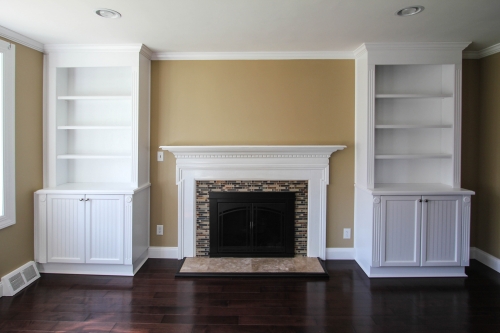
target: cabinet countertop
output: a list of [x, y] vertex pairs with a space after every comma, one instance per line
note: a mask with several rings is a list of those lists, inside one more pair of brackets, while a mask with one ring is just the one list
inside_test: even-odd
[[410, 183], [406, 184], [388, 183], [381, 183], [377, 184], [376, 183], [374, 188], [368, 188], [356, 184], [355, 187], [369, 192], [373, 195], [475, 195], [474, 191], [461, 188], [453, 188], [450, 186], [442, 184], [414, 184]]

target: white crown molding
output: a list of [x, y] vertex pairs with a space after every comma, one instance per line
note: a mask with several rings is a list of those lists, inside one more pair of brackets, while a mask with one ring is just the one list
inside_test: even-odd
[[152, 54], [151, 50], [142, 44], [45, 44], [44, 49], [45, 53], [70, 52], [140, 52], [146, 56], [149, 54]]
[[442, 50], [446, 49], [451, 50], [464, 50], [472, 42], [407, 42], [403, 43], [365, 43], [363, 44], [355, 50], [355, 53], [364, 47], [369, 51], [374, 50], [438, 50]]
[[[357, 59], [369, 50], [379, 49], [432, 49], [455, 48], [464, 49], [471, 43], [453, 42], [402, 43], [365, 43], [361, 45], [353, 51], [325, 51], [281, 52], [153, 52], [146, 46], [142, 44], [112, 44], [96, 45], [90, 44], [86, 45], [82, 44], [44, 44], [4, 27], [0, 25], [0, 36], [9, 40], [41, 52], [49, 53], [54, 52], [70, 52], [83, 51], [106, 52], [139, 52], [151, 60], [278, 60], [335, 59]], [[480, 59], [500, 52], [500, 43], [478, 51], [463, 51], [463, 59]]]
[[479, 52], [479, 58], [483, 58], [500, 52], [500, 43], [493, 45], [484, 49], [480, 51]]
[[145, 45], [143, 44], [141, 45], [140, 54], [144, 55], [147, 59], [151, 60], [154, 53]]
[[479, 59], [498, 53], [500, 53], [500, 43], [493, 45], [482, 50], [476, 51], [464, 51], [463, 54], [463, 58], [466, 59]]
[[0, 26], [0, 36], [10, 40], [11, 41], [25, 46], [40, 52], [43, 52], [44, 48], [43, 44], [30, 38], [13, 31], [2, 26]]
[[350, 51], [312, 51], [310, 52], [157, 52], [153, 54], [152, 60], [288, 60], [339, 59], [354, 59], [354, 54]]
[[479, 53], [481, 52], [479, 51], [463, 51], [462, 58], [465, 59], [469, 59], [476, 60], [480, 58]]

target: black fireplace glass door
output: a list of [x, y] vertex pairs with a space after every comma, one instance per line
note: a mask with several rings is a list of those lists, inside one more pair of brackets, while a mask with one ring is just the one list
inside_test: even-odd
[[281, 252], [285, 251], [285, 227], [285, 204], [275, 203], [271, 204], [261, 203], [255, 203], [253, 206], [253, 238], [254, 251], [259, 252]]
[[295, 193], [291, 192], [210, 192], [209, 196], [210, 226], [210, 257], [294, 257], [294, 217]]
[[243, 203], [218, 203], [218, 210], [219, 214], [218, 223], [219, 235], [218, 239], [220, 252], [246, 252], [251, 250], [251, 240], [250, 223], [251, 205]]

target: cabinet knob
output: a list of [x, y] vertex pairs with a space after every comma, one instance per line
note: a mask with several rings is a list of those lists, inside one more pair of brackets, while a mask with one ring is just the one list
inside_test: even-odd
[[419, 199], [419, 202], [422, 202], [422, 199]]
[[85, 201], [90, 201], [90, 199], [88, 198], [86, 198]]
[[79, 201], [84, 201], [84, 198], [80, 198]]
[[428, 201], [428, 199], [423, 200], [427, 203]]

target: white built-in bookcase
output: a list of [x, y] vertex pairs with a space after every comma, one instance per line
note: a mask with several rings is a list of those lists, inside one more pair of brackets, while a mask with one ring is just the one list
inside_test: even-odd
[[356, 185], [368, 188], [405, 187], [414, 184], [431, 184], [454, 188], [460, 188], [461, 107], [461, 51], [468, 43], [404, 43], [400, 44], [367, 44], [358, 50], [356, 64]]
[[104, 182], [121, 183], [132, 183], [132, 127], [133, 123], [132, 110], [132, 67], [113, 67], [105, 68], [93, 67], [79, 68], [56, 68], [57, 103], [56, 112], [56, 165], [57, 185], [68, 183], [100, 183]]
[[46, 141], [45, 150], [44, 187], [54, 188], [62, 186], [91, 187], [102, 188], [109, 184], [114, 187], [135, 188], [149, 184], [149, 114], [150, 61], [143, 47], [117, 48], [115, 52], [105, 50], [99, 53], [99, 49], [49, 47], [46, 58], [46, 92], [47, 96], [45, 133]]
[[465, 276], [464, 266], [469, 265], [470, 208], [472, 191], [460, 188], [461, 104], [462, 51], [469, 43], [375, 43], [362, 45], [356, 52], [355, 189], [355, 224], [354, 233], [355, 259], [369, 277]]
[[453, 64], [437, 65], [375, 65], [375, 83], [374, 134], [373, 147], [375, 155], [374, 162], [374, 185], [392, 183], [402, 184], [407, 183], [435, 183], [448, 185], [454, 187], [460, 185], [454, 183], [454, 174], [458, 169], [454, 168], [454, 158], [455, 146], [460, 144], [459, 139], [455, 140], [454, 128], [459, 125], [455, 122], [455, 75], [460, 75]]
[[46, 45], [44, 90], [45, 98], [44, 123], [44, 188], [35, 192], [35, 260], [41, 272], [50, 273], [63, 273], [133, 275], [148, 258], [150, 185], [149, 172], [150, 130], [150, 51], [143, 45], [88, 46], [84, 45]]

